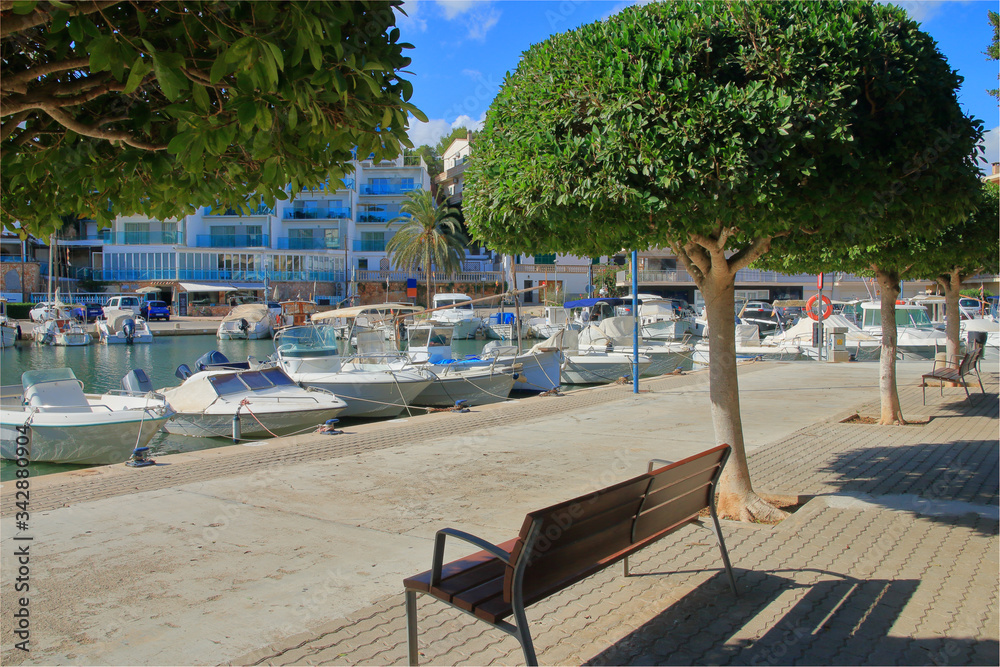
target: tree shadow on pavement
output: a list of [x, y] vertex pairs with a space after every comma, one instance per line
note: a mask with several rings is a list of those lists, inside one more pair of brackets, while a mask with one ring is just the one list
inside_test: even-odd
[[981, 534], [996, 535], [997, 505], [1000, 498], [1000, 456], [996, 440], [958, 440], [947, 443], [924, 443], [901, 446], [878, 446], [841, 452], [820, 469], [832, 475], [824, 483], [835, 488], [838, 494], [861, 496], [867, 501], [883, 505], [892, 509], [908, 511], [934, 521], [955, 523], [957, 518], [967, 513], [978, 514], [983, 520], [972, 522]]
[[781, 576], [772, 571], [736, 570], [740, 597], [735, 599], [725, 583], [725, 575], [720, 572], [584, 665], [675, 665], [696, 664], [771, 665], [998, 664], [998, 642], [990, 640], [944, 637], [914, 638], [889, 634], [919, 585], [919, 580], [859, 579], [828, 571], [806, 569], [779, 571], [789, 576]]

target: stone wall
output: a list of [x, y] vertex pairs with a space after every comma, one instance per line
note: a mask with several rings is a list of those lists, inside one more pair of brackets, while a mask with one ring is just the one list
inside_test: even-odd
[[[29, 295], [33, 292], [43, 292], [43, 287], [40, 272], [40, 264], [36, 262], [27, 262], [23, 264], [19, 262], [3, 262], [2, 267], [2, 274], [0, 278], [3, 292], [24, 292]], [[23, 266], [23, 288], [21, 279]]]

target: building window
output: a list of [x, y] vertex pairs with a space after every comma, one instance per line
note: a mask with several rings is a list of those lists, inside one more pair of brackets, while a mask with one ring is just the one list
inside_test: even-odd
[[178, 222], [162, 222], [162, 242], [171, 244], [178, 243]]
[[144, 245], [149, 244], [150, 240], [149, 222], [124, 222], [124, 238], [125, 244], [134, 245]]
[[413, 178], [402, 178], [401, 181], [400, 191], [405, 192], [410, 191], [415, 189], [415, 184]]
[[366, 258], [358, 258], [358, 270], [367, 270], [368, 268], [368, 259]]

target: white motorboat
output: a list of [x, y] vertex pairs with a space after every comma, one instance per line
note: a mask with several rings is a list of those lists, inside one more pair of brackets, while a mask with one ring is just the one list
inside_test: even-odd
[[[635, 356], [631, 353], [611, 352], [600, 350], [591, 350], [571, 352], [566, 350], [561, 370], [561, 379], [564, 384], [600, 384], [614, 382], [623, 377], [629, 379], [633, 378]], [[637, 358], [640, 377], [645, 373], [651, 362], [649, 357], [641, 355]]]
[[337, 327], [324, 325], [283, 328], [275, 338], [277, 364], [296, 382], [305, 387], [323, 388], [334, 393], [348, 404], [342, 416], [373, 418], [387, 418], [396, 417], [413, 404], [417, 396], [433, 382], [434, 378], [430, 373], [406, 367], [401, 363], [389, 363], [375, 356], [347, 357], [340, 356], [336, 342]]
[[6, 307], [7, 301], [5, 297], [0, 297], [0, 347], [4, 348], [12, 346], [17, 339], [18, 329], [16, 323], [9, 319]]
[[[881, 352], [881, 341], [879, 337], [866, 333], [841, 314], [833, 314], [824, 320], [824, 329], [837, 328], [846, 329], [845, 341], [846, 349], [855, 360], [860, 361], [878, 360]], [[812, 344], [815, 321], [805, 317], [783, 331], [777, 332], [763, 339], [762, 346], [796, 345], [810, 359], [819, 360], [819, 347]]]
[[95, 327], [100, 342], [108, 345], [119, 344], [129, 345], [134, 344], [145, 344], [153, 342], [153, 335], [146, 321], [141, 317], [136, 315], [129, 309], [124, 310], [107, 308], [104, 312], [104, 317], [96, 321]]
[[[125, 390], [96, 395], [84, 393], [82, 383], [68, 367], [24, 372], [22, 376], [22, 394], [7, 404], [7, 396], [0, 408], [0, 452], [5, 459], [26, 458], [30, 461], [91, 465], [117, 464], [127, 460], [135, 448], [145, 446], [173, 414], [163, 395], [148, 390], [148, 378], [140, 371], [134, 371], [122, 381]], [[18, 445], [23, 445], [24, 452], [18, 452]]]
[[446, 308], [430, 313], [432, 322], [443, 325], [453, 327], [453, 339], [474, 339], [477, 333], [483, 326], [482, 319], [475, 317], [471, 296], [460, 293], [442, 293], [433, 295], [432, 308]]
[[390, 303], [382, 303], [342, 308], [314, 314], [311, 318], [312, 324], [324, 326], [324, 336], [328, 336], [330, 331], [334, 331], [339, 339], [351, 341], [359, 333], [367, 331], [379, 331], [385, 340], [397, 340], [397, 327], [409, 326], [412, 321], [411, 314], [425, 309], [410, 304]]
[[527, 321], [527, 336], [542, 339], [547, 339], [568, 328], [580, 329], [580, 325], [569, 322], [569, 311], [561, 306], [544, 306], [544, 315], [532, 318]]
[[248, 436], [259, 437], [282, 435], [313, 429], [340, 415], [346, 407], [346, 403], [331, 392], [320, 388], [301, 388], [282, 369], [274, 367], [251, 368], [244, 362], [229, 366], [214, 366], [189, 375], [190, 371], [182, 364], [177, 374], [185, 380], [180, 386], [161, 390], [177, 415], [163, 427], [168, 433], [199, 437], [230, 437], [238, 439]]
[[414, 402], [419, 405], [434, 406], [454, 406], [460, 400], [471, 406], [506, 401], [515, 383], [516, 375], [514, 368], [499, 366], [469, 366], [460, 362], [452, 363], [425, 364], [421, 368], [430, 372], [436, 377], [417, 397]]
[[217, 331], [217, 338], [223, 340], [237, 340], [241, 339], [252, 340], [272, 337], [273, 317], [266, 303], [237, 304], [223, 319]]
[[86, 331], [81, 323], [74, 319], [60, 316], [54, 319], [48, 319], [36, 325], [31, 333], [37, 344], [59, 346], [80, 346], [89, 345], [92, 341], [92, 336]]
[[526, 352], [520, 352], [516, 346], [503, 344], [496, 340], [488, 342], [478, 355], [471, 355], [459, 360], [453, 358], [451, 348], [451, 328], [423, 322], [409, 330], [407, 354], [415, 364], [458, 361], [466, 367], [489, 367], [496, 370], [505, 368], [513, 371], [515, 380], [512, 391], [525, 392], [542, 392], [554, 389], [560, 385], [560, 369], [564, 356], [559, 346], [562, 333], [534, 346]]
[[[616, 316], [603, 319], [599, 325], [591, 325], [578, 334], [577, 350], [584, 352], [596, 352], [603, 351], [629, 355], [634, 353], [634, 317]], [[643, 372], [642, 376], [656, 376], [672, 372], [687, 365], [692, 353], [692, 346], [684, 342], [663, 340], [646, 341], [640, 335], [638, 350], [640, 355], [650, 358], [650, 362]]]
[[[894, 306], [897, 331], [897, 351], [904, 359], [913, 358], [933, 359], [937, 353], [947, 351], [947, 338], [945, 332], [934, 326], [925, 307], [911, 303], [898, 303]], [[866, 333], [880, 339], [882, 335], [881, 306], [879, 302], [859, 302], [855, 308], [860, 305], [861, 317], [860, 328]]]
[[[736, 324], [735, 329], [735, 349], [737, 361], [761, 360], [774, 361], [799, 361], [817, 357], [811, 355], [799, 344], [790, 340], [760, 340], [758, 325], [748, 324]], [[710, 346], [707, 340], [695, 344], [692, 354], [693, 363], [705, 365], [710, 364]]]

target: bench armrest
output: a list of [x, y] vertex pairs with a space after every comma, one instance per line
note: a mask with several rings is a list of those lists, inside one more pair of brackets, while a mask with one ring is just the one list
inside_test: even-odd
[[935, 359], [932, 368], [932, 373], [938, 371], [938, 365], [940, 364], [945, 367], [949, 367], [957, 370], [960, 366], [960, 362], [953, 361], [947, 360], [943, 360]]
[[445, 541], [448, 536], [456, 538], [472, 544], [490, 553], [507, 565], [511, 565], [510, 560], [510, 553], [483, 539], [469, 533], [450, 528], [440, 529], [436, 534], [431, 574], [431, 586], [437, 586], [440, 582], [443, 565]]
[[661, 459], [651, 459], [648, 464], [647, 472], [652, 472], [655, 468], [657, 463], [658, 465], [663, 466], [669, 465], [675, 462], [671, 460]]

